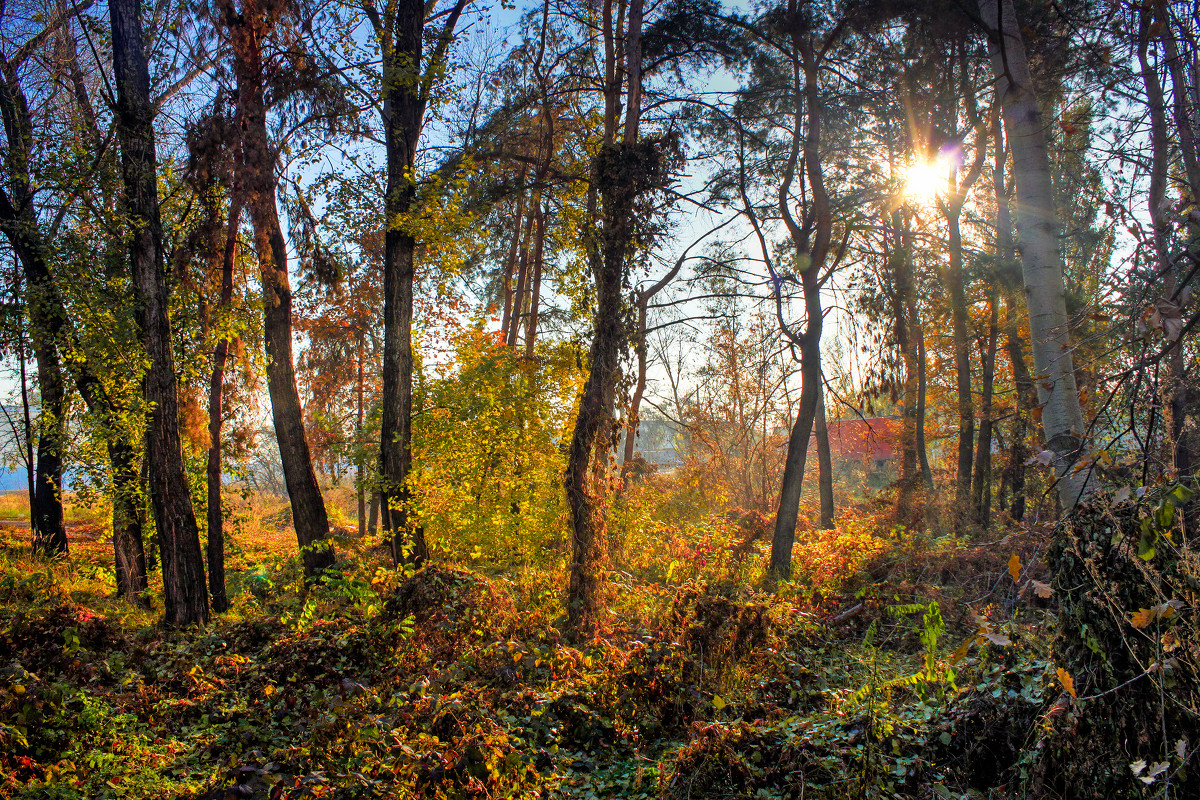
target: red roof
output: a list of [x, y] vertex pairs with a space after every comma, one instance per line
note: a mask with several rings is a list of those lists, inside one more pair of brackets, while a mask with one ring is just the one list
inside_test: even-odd
[[901, 431], [901, 420], [887, 417], [857, 418], [841, 420], [830, 420], [827, 424], [831, 455], [836, 458], [855, 461], [887, 461], [894, 458], [899, 448], [899, 439]]

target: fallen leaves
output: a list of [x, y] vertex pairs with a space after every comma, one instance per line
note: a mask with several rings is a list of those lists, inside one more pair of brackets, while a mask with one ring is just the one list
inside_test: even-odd
[[1059, 666], [1056, 671], [1056, 676], [1059, 682], [1070, 696], [1077, 699], [1078, 696], [1074, 684], [1073, 678], [1067, 670]]
[[1139, 629], [1147, 627], [1154, 622], [1161, 619], [1169, 619], [1174, 616], [1176, 611], [1184, 606], [1180, 600], [1171, 600], [1148, 608], [1142, 608], [1131, 614], [1130, 621], [1133, 627]]

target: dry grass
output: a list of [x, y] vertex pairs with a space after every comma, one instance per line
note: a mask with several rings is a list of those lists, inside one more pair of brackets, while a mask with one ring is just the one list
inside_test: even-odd
[[0, 494], [0, 520], [7, 521], [21, 520], [28, 522], [30, 514], [28, 495], [26, 491], [9, 491]]

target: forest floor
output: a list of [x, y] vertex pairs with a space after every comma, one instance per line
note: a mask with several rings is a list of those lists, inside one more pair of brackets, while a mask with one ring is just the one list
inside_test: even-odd
[[759, 590], [754, 565], [766, 559], [761, 517], [726, 517], [694, 531], [675, 532], [693, 561], [612, 571], [608, 600], [612, 614], [587, 641], [569, 641], [560, 630], [562, 570], [439, 561], [414, 574], [394, 571], [378, 544], [339, 538], [337, 570], [306, 590], [296, 571], [289, 529], [252, 530], [238, 539], [229, 570], [233, 609], [201, 630], [168, 631], [155, 624], [161, 612], [114, 600], [110, 545], [86, 525], [72, 526], [70, 560], [52, 564], [31, 559], [27, 529], [4, 527], [0, 539], [0, 798], [161, 798], [442, 797], [657, 798], [1014, 797], [1052, 795], [1039, 755], [1067, 733], [1054, 719], [1072, 700], [1051, 656], [1053, 603], [1040, 557], [1050, 532], [1039, 527], [934, 539], [883, 526], [866, 512], [837, 531], [806, 531], [797, 546], [797, 577], [770, 595]]

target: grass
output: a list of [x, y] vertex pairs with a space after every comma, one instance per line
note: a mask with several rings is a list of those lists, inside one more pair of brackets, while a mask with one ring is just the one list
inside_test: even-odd
[[[1035, 564], [1046, 533], [1011, 529], [1002, 546], [898, 532], [879, 509], [843, 509], [837, 531], [803, 531], [797, 549], [795, 580], [769, 595], [759, 591], [768, 544], [750, 535], [760, 519], [719, 514], [685, 523], [632, 514], [609, 569], [611, 615], [591, 639], [572, 643], [559, 628], [566, 569], [555, 552], [518, 568], [485, 562], [468, 539], [419, 574], [395, 570], [376, 541], [338, 535], [339, 564], [316, 585], [303, 584], [279, 498], [244, 497], [230, 503], [230, 611], [199, 631], [162, 630], [160, 580], [153, 576], [151, 612], [114, 599], [110, 554], [102, 541], [72, 540], [72, 558], [48, 564], [31, 558], [26, 532], [0, 529], [0, 798], [379, 798], [655, 798], [856, 798], [1036, 796], [1036, 759], [1071, 745], [1070, 701], [1059, 682], [1047, 630], [1055, 617], [1009, 576], [1009, 558], [1017, 552], [1028, 576], [1048, 579]], [[862, 609], [835, 624], [830, 621], [855, 605]]]
[[0, 493], [0, 520], [20, 520], [28, 522], [30, 515], [29, 500], [27, 491], [9, 491]]

